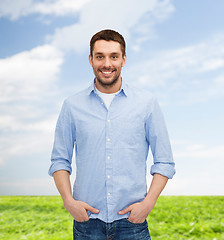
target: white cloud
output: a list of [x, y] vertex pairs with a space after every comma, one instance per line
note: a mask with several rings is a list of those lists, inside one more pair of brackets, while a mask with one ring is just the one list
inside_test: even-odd
[[11, 1], [5, 0], [1, 0], [0, 5], [0, 17], [8, 17], [12, 20], [17, 20], [18, 18], [32, 14], [50, 15], [63, 16], [76, 13], [86, 4], [92, 0], [53, 0], [55, 1], [48, 0], [40, 1], [38, 2], [34, 0], [9, 0]]
[[[36, 156], [37, 154], [41, 154], [45, 153], [50, 157], [50, 152], [53, 145], [53, 136], [54, 130], [56, 123], [56, 118], [49, 120], [50, 117], [46, 116], [47, 119], [44, 121], [40, 120], [35, 123], [30, 122], [27, 127], [25, 123], [25, 118], [23, 124], [21, 121], [21, 129], [17, 128], [18, 129], [10, 129], [13, 128], [13, 124], [9, 123], [8, 129], [3, 127], [2, 129], [2, 133], [0, 137], [0, 165], [6, 164], [8, 159], [22, 159], [28, 156]], [[15, 119], [11, 122], [13, 123], [17, 120]], [[16, 160], [14, 164], [18, 164]], [[16, 127], [19, 127], [18, 123]]]
[[[166, 17], [170, 16], [174, 9], [173, 5], [167, 0], [163, 1], [153, 0], [152, 1], [144, 0], [140, 4], [136, 1], [131, 2], [127, 0], [120, 1], [118, 0], [114, 0], [113, 3], [108, 6], [108, 2], [100, 0], [95, 0], [86, 5], [80, 12], [80, 19], [78, 23], [65, 27], [61, 29], [57, 29], [54, 35], [49, 37], [48, 40], [52, 42], [57, 48], [68, 50], [72, 49], [79, 52], [88, 49], [90, 37], [98, 31], [107, 28], [114, 29], [122, 33], [127, 40], [130, 36], [133, 31], [141, 32], [139, 38], [149, 39], [154, 33], [152, 28], [156, 22], [160, 21]], [[143, 17], [148, 17], [147, 21], [142, 21]], [[141, 30], [144, 24], [144, 31]], [[128, 10], [126, 10], [128, 6]]]
[[155, 17], [161, 21], [164, 21], [170, 14], [174, 12], [175, 8], [174, 9], [174, 5], [172, 5], [170, 0], [165, 0], [163, 1], [158, 1], [157, 4], [158, 4], [153, 14]]
[[214, 145], [214, 143], [209, 145], [204, 144], [201, 142], [197, 142], [186, 140], [176, 140], [171, 142], [173, 150], [174, 158], [175, 159], [180, 159], [178, 160], [187, 159], [201, 159], [205, 160], [214, 159], [220, 162], [224, 160], [223, 155], [224, 157], [224, 145], [222, 144], [218, 144]]
[[[192, 141], [193, 140], [178, 140], [172, 141], [172, 145], [175, 164], [176, 164], [176, 173], [172, 179], [168, 181], [168, 183], [163, 192], [163, 195], [224, 195], [224, 188], [222, 187], [224, 182], [224, 175], [222, 174], [224, 165], [224, 145], [208, 145], [201, 143], [196, 143]], [[152, 177], [148, 172], [147, 181], [149, 187]]]
[[39, 98], [45, 90], [51, 86], [53, 82], [57, 80], [57, 75], [60, 71], [60, 68], [63, 62], [63, 58], [61, 52], [54, 47], [49, 45], [45, 45], [34, 48], [30, 51], [22, 52], [11, 57], [6, 58], [0, 60], [0, 75], [1, 87], [0, 102], [7, 102], [16, 100], [29, 99]]
[[0, 142], [1, 153], [0, 154], [1, 164], [6, 163], [7, 159], [12, 157], [24, 156], [33, 153], [33, 154], [48, 151], [52, 147], [53, 133], [56, 121], [56, 115], [51, 109], [52, 107], [51, 102], [47, 102], [54, 96], [54, 91], [56, 92], [55, 84], [58, 79], [57, 75], [60, 73], [60, 69], [63, 62], [63, 56], [61, 52], [51, 45], [44, 45], [35, 48], [28, 51], [22, 52], [11, 57], [0, 60], [0, 80], [1, 84], [0, 105], [1, 116], [0, 121], [0, 127], [1, 131]]
[[1, 195], [50, 195], [59, 195], [54, 183], [53, 178], [47, 177], [49, 178], [41, 178], [29, 179], [13, 181], [1, 181], [0, 184], [0, 189]]
[[30, 13], [35, 13], [46, 14], [50, 14], [58, 16], [73, 14], [80, 10], [83, 6], [90, 2], [92, 0], [57, 0], [52, 2], [44, 0], [46, 1], [42, 2], [36, 3], [33, 5], [33, 9], [30, 10]]
[[224, 182], [224, 175], [222, 174], [224, 165], [224, 145], [208, 145], [200, 143], [195, 143], [191, 140], [192, 141], [182, 140], [172, 141], [174, 159], [176, 164], [176, 174], [173, 179], [169, 181], [163, 193], [163, 194], [168, 195], [224, 195], [224, 188], [222, 187]]
[[[30, 156], [44, 153], [48, 155], [48, 158], [50, 158], [50, 153], [52, 148], [55, 125], [56, 125], [57, 116], [50, 114], [45, 116], [44, 120], [38, 116], [39, 119], [33, 120], [28, 120], [25, 118], [29, 117], [29, 113], [27, 113], [21, 117], [17, 117], [18, 112], [10, 117], [10, 113], [6, 113], [10, 118], [10, 122], [7, 122], [7, 116], [1, 120], [0, 151], [0, 165], [5, 165], [9, 159], [22, 159]], [[32, 110], [35, 111], [35, 108]]]
[[32, 5], [32, 0], [19, 0], [21, 1], [13, 0], [10, 1], [6, 0], [1, 0], [0, 3], [0, 17], [8, 17], [12, 20], [16, 20], [18, 17], [23, 16]]
[[3, 165], [4, 165], [4, 160], [0, 155], [0, 166]]
[[143, 59], [129, 68], [127, 74], [127, 78], [136, 85], [151, 89], [158, 97], [162, 93], [161, 99], [177, 96], [178, 100], [178, 104], [190, 104], [199, 101], [205, 101], [211, 97], [224, 95], [223, 87], [224, 65], [224, 34], [219, 34], [201, 43], [186, 47], [158, 52], [158, 53], [149, 59]]
[[17, 20], [20, 16], [26, 16], [30, 14], [38, 13], [42, 15], [51, 15], [64, 16], [72, 13], [79, 14], [79, 21], [73, 25], [62, 28], [56, 29], [55, 34], [47, 37], [48, 41], [59, 49], [70, 50], [72, 49], [79, 52], [88, 49], [89, 41], [90, 37], [96, 32], [102, 29], [109, 28], [115, 29], [120, 32], [128, 39], [132, 33], [134, 35], [138, 34], [134, 44], [134, 49], [139, 48], [139, 44], [155, 35], [153, 28], [156, 23], [163, 21], [173, 13], [174, 7], [170, 0], [142, 0], [140, 5], [137, 1], [131, 2], [127, 0], [120, 1], [118, 0], [114, 0], [112, 4], [108, 4], [108, 2], [100, 0], [58, 0], [52, 1], [46, 0], [42, 1], [26, 0], [19, 1], [13, 0], [9, 2], [6, 0], [2, 0], [0, 4], [0, 16], [6, 16], [13, 20]]
[[214, 78], [214, 79], [213, 83], [208, 90], [208, 96], [212, 97], [215, 96], [224, 96], [224, 74], [222, 74], [218, 76]]
[[224, 194], [223, 185], [224, 179], [222, 175], [216, 175], [212, 177], [211, 174], [206, 174], [208, 173], [201, 175], [200, 173], [196, 174], [191, 172], [190, 171], [188, 175], [184, 175], [182, 174], [177, 172], [177, 176], [176, 174], [173, 179], [169, 181], [162, 194], [165, 195], [204, 195], [222, 195]]
[[6, 0], [2, 0], [0, 4], [0, 17], [4, 16], [8, 17], [12, 20], [17, 20], [19, 17], [37, 13], [41, 15], [50, 15], [63, 16], [71, 14], [79, 14], [79, 21], [73, 25], [62, 28], [56, 29], [55, 34], [47, 37], [48, 41], [58, 48], [61, 49], [71, 50], [72, 49], [79, 52], [88, 49], [89, 41], [90, 37], [96, 32], [102, 29], [109, 28], [115, 29], [121, 32], [127, 40], [131, 34], [137, 35], [136, 43], [134, 48], [138, 48], [141, 42], [153, 37], [155, 34], [153, 28], [156, 23], [163, 21], [173, 13], [174, 7], [170, 0], [142, 0], [140, 5], [137, 1], [131, 2], [127, 0], [120, 1], [118, 0], [114, 0], [113, 3], [108, 5], [108, 2], [100, 0], [56, 0], [52, 1], [46, 0], [42, 1], [26, 0], [19, 1], [13, 0], [9, 2]]
[[140, 72], [135, 70], [140, 69], [141, 74], [141, 78], [145, 78], [144, 83], [148, 82], [151, 78], [154, 84], [159, 83], [159, 87], [161, 85], [161, 81], [165, 84], [168, 79], [176, 78], [179, 74], [186, 73], [190, 73], [207, 72], [224, 68], [224, 50], [223, 46], [224, 40], [224, 36], [217, 41], [216, 37], [213, 41], [209, 41], [204, 44], [198, 44], [188, 47], [161, 52], [149, 60], [144, 60], [144, 62], [141, 62], [132, 67], [131, 75], [135, 71], [137, 75]]
[[224, 58], [223, 58], [220, 56], [216, 57], [215, 57], [211, 59], [206, 60], [208, 61], [203, 62], [201, 68], [198, 70], [203, 72], [206, 71], [212, 71], [217, 69], [222, 68], [224, 67]]
[[[35, 107], [32, 108], [32, 110], [30, 106], [30, 111], [23, 111], [23, 112], [17, 111], [14, 113], [9, 114], [7, 111], [4, 115], [4, 112], [1, 116], [0, 123], [0, 130], [8, 129], [6, 130], [9, 131], [15, 131], [30, 132], [30, 131], [46, 133], [51, 133], [50, 128], [55, 125], [55, 119], [58, 117], [55, 115], [45, 116], [45, 119], [39, 119], [41, 114], [40, 111], [34, 117], [31, 111], [35, 109]], [[17, 114], [20, 112], [21, 114], [22, 115]]]
[[211, 159], [222, 160], [224, 155], [224, 145], [216, 146], [206, 146], [202, 144], [192, 144], [194, 145], [189, 145], [184, 148], [185, 149], [175, 151], [174, 154], [174, 158], [177, 159], [185, 158], [194, 159]]

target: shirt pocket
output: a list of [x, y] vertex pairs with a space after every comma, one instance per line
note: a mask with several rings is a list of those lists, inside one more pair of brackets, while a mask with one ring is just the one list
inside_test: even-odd
[[115, 129], [117, 129], [117, 134], [115, 134], [115, 143], [117, 147], [126, 148], [139, 148], [140, 145], [142, 147], [145, 141], [145, 136], [144, 119], [138, 116], [133, 115], [131, 116], [124, 116], [117, 120], [115, 124], [116, 124]]

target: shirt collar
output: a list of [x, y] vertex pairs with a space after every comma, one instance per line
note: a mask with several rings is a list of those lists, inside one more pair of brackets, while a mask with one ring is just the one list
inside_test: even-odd
[[[120, 90], [118, 93], [118, 94], [122, 93], [126, 96], [128, 96], [128, 86], [122, 79], [122, 82]], [[96, 93], [95, 88], [95, 78], [94, 80], [89, 87], [87, 91], [88, 95], [91, 95], [92, 93]]]

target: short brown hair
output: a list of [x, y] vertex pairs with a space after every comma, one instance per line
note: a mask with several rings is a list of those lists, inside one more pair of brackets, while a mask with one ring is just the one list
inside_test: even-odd
[[90, 44], [90, 51], [91, 57], [93, 52], [95, 42], [99, 40], [114, 41], [120, 43], [122, 54], [122, 56], [124, 56], [126, 51], [126, 44], [123, 36], [119, 33], [113, 30], [107, 29], [96, 33], [91, 39]]

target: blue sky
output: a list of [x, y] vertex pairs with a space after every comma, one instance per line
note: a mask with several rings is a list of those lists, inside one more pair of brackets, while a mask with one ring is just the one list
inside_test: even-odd
[[[67, 97], [88, 86], [93, 79], [92, 70], [88, 62], [89, 46], [89, 40], [94, 33], [102, 29], [109, 28], [117, 30], [125, 37], [127, 44], [127, 63], [122, 72], [123, 79], [130, 84], [146, 89], [156, 96], [164, 113], [172, 145], [177, 173], [167, 186], [163, 193], [169, 195], [224, 195], [224, 129], [223, 125], [224, 119], [223, 105], [224, 101], [224, 2], [220, 0], [177, 1], [163, 0], [117, 1], [109, 2], [101, 0], [30, 0], [12, 1], [0, 0], [0, 7], [0, 129], [0, 195], [44, 195], [57, 194], [52, 178], [47, 175], [53, 141], [55, 125], [63, 100]], [[149, 167], [152, 160], [149, 155]]]

